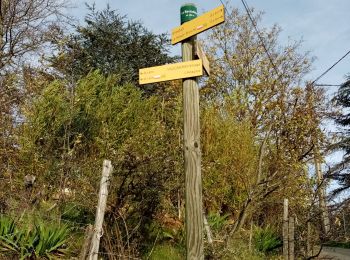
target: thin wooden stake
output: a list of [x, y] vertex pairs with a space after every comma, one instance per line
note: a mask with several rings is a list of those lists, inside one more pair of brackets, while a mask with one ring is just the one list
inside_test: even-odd
[[347, 238], [346, 223], [345, 215], [344, 212], [344, 208], [342, 211], [343, 220], [344, 232], [344, 237]]
[[289, 217], [289, 249], [289, 260], [294, 260], [295, 256], [294, 249], [294, 230], [295, 218], [293, 217]]
[[284, 260], [288, 260], [289, 251], [288, 240], [288, 229], [289, 231], [288, 222], [288, 199], [284, 199], [283, 221], [283, 258]]
[[109, 179], [113, 168], [110, 160], [104, 160], [103, 165], [102, 178], [101, 178], [99, 195], [98, 204], [96, 212], [95, 225], [94, 232], [92, 238], [92, 243], [90, 253], [89, 260], [97, 260], [98, 256], [100, 240], [103, 234], [103, 225], [104, 215], [106, 207], [108, 193], [108, 189]]
[[312, 232], [311, 228], [311, 224], [309, 220], [307, 223], [307, 235], [306, 250], [306, 255], [308, 258], [311, 254], [311, 242], [312, 236], [311, 232]]
[[80, 256], [79, 255], [79, 260], [84, 260], [89, 256], [89, 252], [91, 241], [93, 234], [93, 227], [92, 225], [88, 225], [85, 232], [84, 242]]
[[250, 230], [249, 239], [249, 249], [250, 253], [252, 251], [252, 247], [253, 233], [253, 220], [251, 220]]
[[209, 244], [212, 245], [213, 241], [212, 237], [212, 233], [210, 229], [210, 227], [206, 218], [205, 214], [203, 214], [204, 225], [207, 235], [207, 239]]

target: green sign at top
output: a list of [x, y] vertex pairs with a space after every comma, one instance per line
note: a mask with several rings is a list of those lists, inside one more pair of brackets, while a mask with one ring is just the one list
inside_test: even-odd
[[180, 9], [181, 20], [181, 24], [182, 24], [191, 20], [197, 17], [197, 9], [195, 5], [190, 3], [188, 4], [184, 4]]

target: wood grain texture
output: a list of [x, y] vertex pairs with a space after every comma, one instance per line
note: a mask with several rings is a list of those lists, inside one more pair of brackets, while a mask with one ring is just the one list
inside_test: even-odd
[[103, 164], [102, 179], [101, 177], [99, 196], [98, 200], [98, 204], [96, 212], [95, 222], [95, 226], [92, 238], [92, 241], [90, 253], [89, 260], [97, 260], [98, 256], [100, 240], [103, 234], [103, 223], [107, 200], [108, 194], [108, 189], [109, 179], [113, 168], [110, 160], [104, 160]]
[[201, 45], [197, 40], [195, 43], [195, 56], [202, 60], [202, 64], [205, 71], [208, 77], [210, 74], [210, 64], [208, 59]]
[[[204, 259], [203, 230], [202, 192], [201, 165], [200, 134], [199, 109], [199, 91], [196, 78], [191, 78], [183, 80], [183, 102], [184, 124], [184, 144], [185, 192], [186, 231], [186, 239], [187, 259]], [[182, 43], [182, 53], [183, 61], [188, 61], [194, 59], [194, 37], [193, 37]]]

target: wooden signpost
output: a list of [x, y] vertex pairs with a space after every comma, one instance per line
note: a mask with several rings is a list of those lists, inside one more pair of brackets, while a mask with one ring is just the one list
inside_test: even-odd
[[[145, 84], [177, 79], [183, 79], [183, 103], [184, 125], [183, 127], [185, 181], [185, 213], [186, 217], [185, 221], [186, 229], [186, 259], [196, 260], [204, 258], [203, 225], [202, 192], [201, 169], [200, 133], [199, 114], [199, 91], [196, 77], [203, 75], [203, 66], [208, 76], [210, 73], [209, 62], [200, 46], [196, 41], [197, 34], [224, 22], [224, 5], [220, 6], [198, 17], [197, 17], [197, 8], [192, 4], [187, 4], [181, 7], [181, 23], [182, 25], [172, 30], [172, 44], [182, 42], [182, 63], [170, 64], [166, 65], [140, 69], [139, 72], [139, 84]], [[199, 60], [194, 60], [196, 56]]]

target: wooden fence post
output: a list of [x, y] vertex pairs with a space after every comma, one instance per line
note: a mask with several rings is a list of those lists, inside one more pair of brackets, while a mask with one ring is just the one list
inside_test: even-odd
[[346, 225], [346, 221], [344, 212], [344, 208], [342, 211], [343, 220], [344, 232], [344, 236], [347, 240], [347, 234]]
[[84, 242], [81, 253], [79, 257], [79, 260], [86, 260], [89, 255], [89, 253], [91, 242], [92, 237], [93, 233], [93, 226], [89, 224], [86, 229], [84, 238]]
[[99, 195], [98, 204], [96, 212], [95, 222], [95, 226], [92, 238], [91, 248], [90, 253], [89, 260], [97, 260], [98, 256], [100, 240], [103, 234], [103, 225], [104, 215], [106, 207], [108, 193], [108, 189], [109, 179], [113, 168], [111, 164], [111, 161], [107, 160], [104, 160], [103, 165], [102, 178], [101, 178]]
[[289, 231], [288, 222], [288, 199], [284, 199], [283, 208], [283, 258], [284, 260], [288, 260], [289, 256], [289, 249], [288, 240], [289, 242], [288, 233], [289, 235], [288, 229]]
[[294, 215], [293, 217], [289, 217], [289, 244], [288, 242], [289, 248], [289, 260], [294, 260], [295, 256], [294, 249], [294, 228], [295, 230], [294, 223], [295, 225], [295, 220]]
[[312, 251], [311, 248], [311, 243], [312, 245], [311, 241], [312, 237], [311, 231], [312, 232], [311, 226], [311, 222], [309, 220], [307, 223], [307, 233], [306, 250], [306, 257], [309, 257], [310, 256]]
[[212, 235], [209, 224], [206, 218], [205, 214], [203, 214], [204, 225], [207, 235], [207, 239], [209, 244], [212, 245], [213, 243]]
[[252, 219], [251, 221], [250, 227], [249, 242], [249, 250], [251, 253], [252, 249], [253, 234], [253, 226], [254, 224]]

